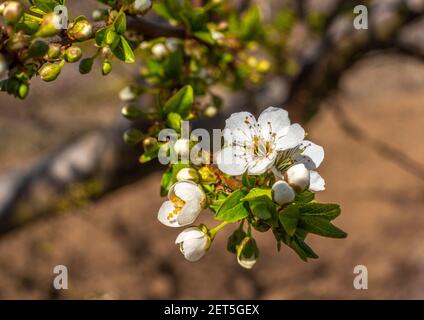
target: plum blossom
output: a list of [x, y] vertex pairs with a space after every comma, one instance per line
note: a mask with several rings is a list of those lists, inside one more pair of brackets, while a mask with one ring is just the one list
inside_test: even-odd
[[298, 124], [291, 124], [287, 111], [280, 108], [272, 107], [268, 107], [259, 117], [257, 121], [250, 112], [241, 112], [232, 114], [226, 121], [226, 125], [223, 132], [224, 142], [224, 148], [217, 154], [216, 158], [219, 169], [227, 174], [235, 176], [240, 175], [247, 171], [248, 174], [255, 175], [259, 175], [272, 168], [279, 152], [300, 146], [305, 136], [305, 130]]
[[181, 252], [188, 261], [193, 262], [200, 260], [205, 254], [210, 244], [210, 239], [200, 228], [196, 227], [190, 227], [179, 234], [175, 242], [180, 248]]
[[206, 203], [206, 195], [200, 186], [191, 181], [180, 181], [171, 186], [168, 196], [169, 200], [164, 202], [160, 208], [158, 214], [158, 220], [165, 225], [171, 227], [180, 227], [192, 224], [196, 220]]
[[[291, 176], [293, 180], [295, 175], [300, 179], [301, 175], [303, 180], [300, 186], [300, 190], [304, 188], [304, 182], [309, 179], [309, 184], [308, 189], [313, 192], [321, 191], [325, 190], [325, 181], [316, 170], [319, 167], [323, 160], [325, 155], [323, 147], [316, 144], [308, 140], [305, 140], [294, 148], [284, 151], [277, 156], [276, 164], [274, 170], [275, 175], [281, 178], [285, 177], [286, 181]], [[303, 166], [299, 166], [299, 164], [303, 164], [305, 168], [309, 171], [309, 177], [306, 177]], [[295, 167], [295, 169], [291, 169], [292, 175], [289, 171], [291, 167]]]

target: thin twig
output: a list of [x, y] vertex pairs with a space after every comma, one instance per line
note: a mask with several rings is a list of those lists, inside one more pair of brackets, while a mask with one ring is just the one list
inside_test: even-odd
[[424, 180], [424, 165], [409, 157], [406, 153], [399, 149], [390, 145], [379, 139], [371, 136], [352, 121], [337, 101], [337, 100], [328, 103], [335, 116], [340, 127], [345, 133], [353, 139], [369, 146], [381, 156], [395, 164], [400, 168], [409, 173], [422, 180]]

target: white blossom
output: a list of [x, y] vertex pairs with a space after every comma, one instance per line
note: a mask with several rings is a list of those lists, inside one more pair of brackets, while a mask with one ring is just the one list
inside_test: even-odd
[[260, 115], [257, 121], [253, 115], [248, 112], [241, 112], [232, 114], [226, 121], [226, 125], [223, 132], [224, 142], [224, 149], [218, 152], [216, 159], [220, 170], [227, 174], [235, 176], [243, 174], [247, 170], [248, 174], [257, 175], [264, 173], [273, 166], [278, 152], [293, 148], [301, 144], [305, 135], [304, 129], [298, 124], [291, 124], [287, 112], [281, 108], [269, 107]]
[[273, 200], [277, 203], [281, 205], [292, 202], [295, 198], [295, 193], [293, 189], [287, 182], [281, 180], [276, 182], [275, 182], [273, 186], [272, 185], [273, 196]]
[[303, 191], [309, 186], [310, 182], [310, 173], [309, 171], [303, 163], [299, 163], [292, 166], [286, 171], [284, 175], [285, 179], [290, 186], [298, 192], [302, 192]]
[[158, 220], [166, 226], [175, 227], [180, 227], [192, 224], [197, 218], [205, 206], [206, 200], [206, 195], [200, 186], [191, 181], [182, 181], [176, 183], [170, 188], [168, 196], [169, 200], [164, 202], [158, 212]]
[[188, 261], [193, 262], [200, 260], [205, 254], [209, 246], [210, 242], [209, 238], [200, 228], [196, 227], [190, 227], [179, 234], [175, 242], [180, 248], [181, 252]]

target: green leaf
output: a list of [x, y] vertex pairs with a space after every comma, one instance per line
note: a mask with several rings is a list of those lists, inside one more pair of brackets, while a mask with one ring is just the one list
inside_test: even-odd
[[314, 200], [315, 197], [314, 193], [308, 190], [306, 190], [300, 193], [297, 193], [295, 197], [294, 202], [299, 203], [308, 203]]
[[237, 228], [229, 238], [228, 237], [227, 244], [227, 250], [232, 253], [236, 254], [237, 252], [237, 248], [245, 237], [247, 236], [246, 232], [245, 232], [241, 229]]
[[255, 5], [250, 7], [246, 13], [242, 16], [241, 23], [240, 36], [242, 40], [247, 41], [254, 40], [254, 38], [258, 36], [262, 30], [262, 26], [260, 9]]
[[203, 41], [209, 44], [213, 45], [215, 42], [215, 40], [213, 39], [211, 34], [210, 31], [206, 31], [202, 30], [203, 31], [198, 31], [193, 33], [194, 37]]
[[241, 202], [235, 206], [227, 210], [219, 210], [216, 217], [218, 220], [230, 222], [235, 222], [245, 218], [249, 215], [249, 213], [245, 206], [245, 203]]
[[37, 8], [43, 12], [41, 13], [46, 13], [54, 11], [54, 9], [57, 5], [61, 5], [62, 3], [61, 1], [51, 0], [33, 0], [32, 2], [36, 7]]
[[180, 114], [184, 120], [189, 114], [191, 110], [194, 98], [193, 93], [193, 89], [190, 85], [186, 85], [181, 89], [173, 96], [166, 102], [162, 109], [162, 112], [164, 116], [172, 112]]
[[254, 187], [256, 183], [256, 177], [254, 176], [249, 176], [247, 172], [247, 171], [243, 174], [242, 179], [242, 183], [245, 187], [250, 189]]
[[279, 218], [280, 221], [285, 231], [291, 236], [293, 236], [296, 231], [298, 225], [299, 219], [299, 207], [293, 204], [288, 206], [280, 213]]
[[348, 235], [344, 231], [338, 228], [332, 224], [330, 222], [327, 218], [323, 217], [315, 216], [301, 216], [302, 227], [307, 231], [319, 235], [327, 237], [336, 238], [344, 238]]
[[223, 221], [234, 222], [242, 219], [247, 217], [249, 213], [244, 204], [241, 200], [245, 194], [242, 190], [236, 190], [230, 195], [226, 199], [218, 210], [216, 217], [217, 219]]
[[124, 12], [120, 12], [117, 16], [114, 23], [114, 28], [117, 33], [121, 35], [124, 35], [126, 31], [126, 16]]
[[165, 62], [163, 67], [164, 67], [165, 74], [168, 78], [173, 79], [178, 82], [179, 82], [180, 79], [182, 74], [183, 60], [183, 55], [181, 50], [176, 50], [178, 51], [171, 52]]
[[97, 45], [97, 46], [101, 47], [103, 46], [105, 42], [106, 34], [107, 34], [109, 29], [108, 27], [105, 27], [98, 30], [95, 35], [95, 41]]
[[300, 206], [299, 210], [301, 215], [304, 216], [318, 216], [327, 218], [328, 220], [332, 220], [339, 216], [341, 212], [340, 206], [336, 204], [331, 204], [313, 203], [309, 203], [304, 205]]
[[134, 63], [135, 59], [135, 57], [134, 53], [132, 49], [127, 41], [124, 36], [120, 36], [120, 41], [116, 48], [112, 50], [115, 56], [126, 63]]
[[177, 131], [180, 131], [181, 127], [181, 123], [182, 119], [180, 115], [180, 114], [172, 112], [167, 115], [167, 125], [171, 128]]
[[160, 188], [160, 195], [163, 197], [167, 195], [169, 190], [169, 189], [173, 183], [173, 173], [171, 168], [168, 168], [167, 170], [162, 176]]
[[259, 199], [257, 198], [267, 197], [272, 200], [272, 189], [258, 188], [254, 188], [249, 191], [249, 193], [241, 200], [245, 201], [249, 201]]
[[143, 140], [144, 136], [144, 134], [139, 130], [135, 128], [129, 128], [124, 134], [124, 140], [127, 144], [132, 145], [138, 144], [139, 143]]
[[252, 212], [257, 218], [265, 220], [271, 219], [272, 217], [276, 215], [276, 207], [275, 203], [270, 200], [266, 197], [263, 197], [256, 200], [249, 201], [249, 205]]
[[300, 238], [296, 236], [292, 238], [291, 239], [289, 243], [289, 247], [293, 249], [303, 261], [307, 261], [307, 258], [317, 259], [318, 255]]

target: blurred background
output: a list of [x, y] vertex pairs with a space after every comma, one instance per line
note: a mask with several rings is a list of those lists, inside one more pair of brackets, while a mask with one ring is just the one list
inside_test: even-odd
[[[342, 15], [337, 1], [270, 1], [257, 1], [265, 18], [270, 21], [287, 8], [298, 11], [300, 19], [290, 31], [290, 39], [284, 47], [294, 58], [296, 69], [290, 77], [274, 72], [259, 86], [237, 94], [218, 87], [225, 100], [224, 115], [213, 124], [221, 129], [227, 112], [247, 109], [259, 111], [270, 105], [286, 106], [293, 117], [307, 128], [310, 139], [325, 147], [326, 157], [320, 172], [326, 181], [327, 191], [318, 194], [318, 201], [340, 203], [343, 212], [335, 223], [350, 234], [347, 239], [336, 240], [311, 236], [309, 242], [321, 258], [304, 264], [287, 246], [278, 253], [272, 235], [256, 233], [261, 256], [255, 268], [249, 271], [239, 267], [234, 256], [225, 250], [230, 228], [219, 235], [208, 254], [199, 263], [188, 263], [173, 243], [179, 230], [171, 230], [157, 222], [156, 213], [163, 200], [158, 194], [162, 167], [152, 164], [141, 166], [136, 160], [140, 150], [123, 145], [121, 134], [130, 124], [121, 118], [118, 92], [139, 73], [138, 67], [116, 64], [111, 75], [104, 79], [98, 71], [81, 77], [76, 66], [68, 65], [56, 82], [46, 84], [35, 78], [28, 99], [20, 101], [1, 93], [0, 98], [0, 299], [334, 299], [424, 299], [424, 74], [423, 1], [372, 1], [370, 5], [369, 30], [352, 30], [353, 15]], [[58, 291], [52, 287], [55, 265], [66, 265], [69, 271], [69, 289]], [[353, 285], [355, 265], [365, 265], [368, 269], [368, 290], [355, 290]], [[96, 2], [69, 0], [70, 13], [89, 14]], [[320, 33], [310, 35], [306, 26], [322, 16], [327, 17]], [[201, 221], [214, 225], [211, 214], [204, 213]]]

